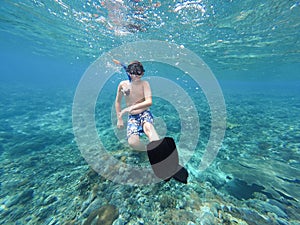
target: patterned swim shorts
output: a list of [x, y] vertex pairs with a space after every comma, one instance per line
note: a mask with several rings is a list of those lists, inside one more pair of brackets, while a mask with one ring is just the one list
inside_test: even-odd
[[127, 131], [127, 138], [128, 138], [132, 135], [137, 135], [141, 136], [144, 133], [143, 128], [143, 124], [146, 122], [153, 124], [153, 116], [150, 110], [145, 110], [145, 111], [139, 114], [134, 115], [130, 115], [128, 116]]

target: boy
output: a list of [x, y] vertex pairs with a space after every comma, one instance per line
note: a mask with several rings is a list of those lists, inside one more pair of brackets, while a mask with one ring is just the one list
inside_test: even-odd
[[[146, 150], [145, 146], [140, 141], [139, 137], [142, 133], [146, 134], [150, 142], [153, 141], [159, 140], [158, 135], [153, 125], [153, 117], [149, 109], [152, 104], [152, 98], [151, 89], [149, 83], [140, 79], [143, 77], [145, 71], [142, 64], [138, 61], [134, 61], [128, 65], [126, 71], [130, 79], [125, 81], [121, 81], [118, 87], [115, 104], [115, 106], [117, 117], [117, 127], [123, 129], [124, 125], [122, 117], [125, 113], [128, 113], [127, 132], [128, 143], [133, 149], [145, 151]], [[121, 102], [124, 95], [126, 103], [126, 108], [121, 111]]]
[[[117, 127], [120, 128], [124, 127], [122, 116], [126, 113], [128, 113], [127, 132], [128, 143], [134, 149], [143, 151], [147, 150], [147, 154], [152, 167], [153, 171], [157, 177], [163, 180], [168, 181], [172, 178], [178, 181], [187, 184], [188, 172], [184, 167], [182, 167], [179, 163], [178, 153], [173, 138], [167, 137], [160, 140], [158, 135], [153, 125], [153, 117], [149, 109], [152, 104], [152, 95], [150, 86], [148, 82], [141, 79], [145, 71], [142, 64], [138, 61], [134, 61], [128, 65], [128, 67], [123, 66], [126, 70], [129, 79], [125, 81], [121, 81], [118, 87], [115, 104], [115, 106], [117, 117]], [[143, 133], [145, 133], [149, 139], [150, 143], [146, 146], [141, 143], [139, 137]], [[127, 107], [121, 110], [121, 103], [123, 95], [125, 98]]]

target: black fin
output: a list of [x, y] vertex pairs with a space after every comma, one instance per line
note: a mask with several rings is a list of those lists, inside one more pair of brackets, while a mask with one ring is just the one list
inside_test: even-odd
[[188, 172], [184, 167], [180, 167], [182, 168], [180, 169], [179, 170], [173, 177], [174, 179], [180, 182], [187, 184]]
[[172, 177], [176, 180], [183, 183], [187, 184], [188, 173], [186, 169], [179, 165], [179, 160], [178, 153], [174, 139], [169, 137], [166, 137], [160, 140], [150, 142], [147, 146], [147, 151], [148, 157], [152, 167], [153, 171], [157, 177], [168, 182]]

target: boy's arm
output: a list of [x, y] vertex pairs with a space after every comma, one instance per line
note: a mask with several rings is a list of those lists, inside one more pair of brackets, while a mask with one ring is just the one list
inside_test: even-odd
[[118, 87], [116, 97], [115, 104], [115, 108], [117, 116], [118, 116], [121, 111], [121, 103], [122, 99], [121, 90], [121, 82]]
[[121, 83], [120, 83], [117, 90], [116, 98], [115, 103], [115, 107], [117, 119], [117, 126], [118, 128], [122, 128], [124, 126], [121, 113], [121, 103], [122, 99], [121, 88]]

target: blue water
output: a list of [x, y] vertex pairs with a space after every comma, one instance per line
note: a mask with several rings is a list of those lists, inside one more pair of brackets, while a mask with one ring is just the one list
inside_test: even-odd
[[[300, 4], [296, 1], [167, 1], [78, 1], [26, 1], [1, 1], [0, 6], [0, 62], [0, 166], [0, 224], [97, 224], [141, 224], [300, 224], [299, 210], [300, 206], [300, 51]], [[74, 133], [74, 100], [77, 88], [84, 75], [97, 59], [113, 49], [129, 43], [156, 40], [177, 45], [192, 51], [208, 65], [221, 88], [226, 108], [226, 131], [217, 156], [206, 170], [200, 171], [199, 166], [211, 134], [211, 113], [209, 104], [200, 86], [186, 73], [173, 66], [153, 61], [143, 61], [146, 70], [145, 79], [152, 83], [154, 76], [167, 79], [184, 89], [194, 104], [200, 122], [196, 144], [192, 147], [193, 140], [188, 140], [178, 147], [180, 156], [184, 158], [185, 150], [195, 147], [195, 152], [186, 165], [190, 175], [188, 184], [184, 185], [173, 180], [146, 185], [126, 185], [111, 181], [101, 174], [97, 174], [85, 159]], [[148, 166], [147, 156], [133, 151], [127, 145], [125, 131], [116, 131], [113, 105], [118, 82], [127, 78], [121, 68], [112, 64], [115, 72], [99, 94], [95, 107], [95, 128], [109, 154], [119, 161], [129, 165]], [[157, 89], [151, 110], [159, 122], [157, 129], [160, 134], [172, 136], [178, 144], [182, 136], [181, 129], [185, 125], [178, 110], [182, 104], [166, 101]], [[188, 121], [188, 128], [196, 125]], [[124, 172], [123, 179], [130, 180]], [[191, 111], [186, 110], [187, 118]]]

